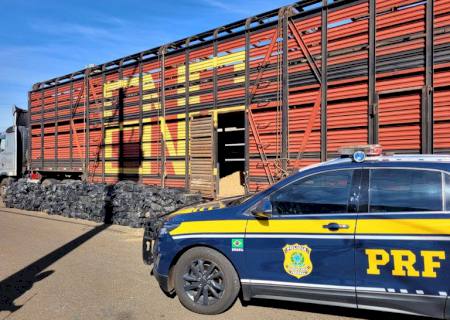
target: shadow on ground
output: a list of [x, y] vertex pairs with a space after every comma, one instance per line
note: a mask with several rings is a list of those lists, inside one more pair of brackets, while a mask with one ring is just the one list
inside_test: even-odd
[[32, 263], [5, 279], [0, 282], [0, 311], [7, 311], [14, 312], [23, 307], [15, 305], [14, 301], [33, 287], [34, 283], [44, 279], [53, 273], [53, 270], [45, 271], [44, 270], [57, 261], [84, 243], [109, 227], [109, 224], [102, 224], [76, 238]]

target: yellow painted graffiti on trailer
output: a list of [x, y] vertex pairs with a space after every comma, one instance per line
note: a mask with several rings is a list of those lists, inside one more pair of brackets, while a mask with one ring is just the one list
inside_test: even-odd
[[[218, 57], [213, 57], [203, 61], [190, 63], [188, 73], [190, 81], [200, 80], [200, 72], [217, 68], [228, 66], [233, 66], [234, 73], [245, 70], [245, 51], [237, 52], [228, 54]], [[193, 85], [188, 87], [189, 98], [189, 104], [197, 104], [201, 102], [199, 95], [190, 95], [200, 90], [200, 85]], [[180, 84], [186, 81], [186, 65], [182, 65], [178, 67], [178, 77], [177, 82]], [[234, 83], [240, 83], [245, 81], [245, 76], [236, 76], [232, 79]], [[183, 106], [187, 100], [184, 97], [177, 100], [177, 106]], [[179, 88], [176, 92], [180, 94], [185, 93], [185, 88]]]
[[[139, 75], [126, 79], [118, 80], [105, 83], [103, 87], [103, 95], [105, 99], [112, 98], [114, 90], [123, 89], [133, 87], [139, 87]], [[158, 93], [151, 93], [149, 94], [143, 94], [143, 111], [157, 110], [161, 108], [161, 105], [159, 101], [155, 102], [146, 102], [147, 100], [158, 99]], [[155, 83], [152, 74], [144, 74], [142, 77], [142, 88], [143, 92], [156, 89]], [[104, 117], [109, 117], [114, 116], [114, 110], [104, 110]], [[111, 101], [105, 101], [103, 106], [107, 107], [112, 106], [113, 102]]]
[[[233, 66], [234, 73], [245, 70], [245, 51], [242, 51], [214, 57], [197, 62], [193, 62], [189, 64], [189, 81], [200, 80], [200, 72], [217, 68], [228, 66]], [[123, 89], [140, 86], [140, 77], [137, 75], [126, 79], [110, 81], [104, 84], [103, 89], [103, 97], [106, 99], [112, 98], [115, 90]], [[159, 93], [151, 93], [149, 94], [143, 94], [143, 111], [157, 110], [161, 108], [161, 104], [159, 101]], [[155, 82], [152, 74], [143, 74], [142, 79], [142, 90], [145, 91], [156, 89]], [[186, 67], [184, 64], [177, 67], [177, 83], [180, 84], [186, 82]], [[189, 104], [197, 104], [201, 102], [199, 95], [189, 95]], [[188, 87], [188, 94], [197, 92], [202, 88], [197, 84]], [[245, 81], [245, 76], [236, 76], [232, 79], [234, 83], [241, 83]], [[115, 115], [116, 110], [104, 110], [104, 117], [111, 117]], [[183, 106], [186, 102], [186, 98], [180, 98], [176, 100], [178, 106]], [[105, 101], [103, 106], [108, 107], [113, 106], [113, 101]], [[185, 93], [185, 88], [178, 88], [176, 93], [181, 94]], [[146, 102], [149, 100], [156, 100], [158, 101]]]
[[[175, 130], [169, 129], [169, 125], [163, 117], [159, 118], [160, 134], [165, 143], [166, 151], [166, 157], [184, 157], [186, 149], [185, 138], [186, 127], [184, 119], [184, 114], [177, 115], [178, 121], [174, 122]], [[119, 141], [113, 137], [121, 132], [123, 136], [139, 134], [139, 124], [135, 125], [120, 128], [116, 127], [112, 128], [105, 128], [105, 157], [107, 160], [116, 158], [120, 156], [127, 158], [127, 154], [118, 154], [114, 152], [116, 147], [123, 148], [126, 143]], [[152, 162], [144, 160], [140, 162], [138, 167], [130, 167], [120, 168], [117, 161], [105, 161], [105, 173], [108, 174], [150, 174], [152, 171]], [[143, 158], [155, 157], [158, 151], [153, 149], [157, 145], [153, 141], [152, 136], [156, 133], [152, 130], [155, 123], [151, 124], [144, 124], [151, 121], [147, 118], [143, 120], [143, 129], [142, 140], [139, 144]], [[170, 167], [173, 167], [173, 174], [178, 175], [185, 175], [185, 170], [184, 161], [171, 161]], [[159, 137], [153, 137], [154, 138], [159, 139]], [[113, 165], [116, 162], [117, 166]]]

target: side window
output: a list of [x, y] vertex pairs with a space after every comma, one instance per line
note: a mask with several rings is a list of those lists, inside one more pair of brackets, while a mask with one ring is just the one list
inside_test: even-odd
[[4, 139], [0, 139], [0, 152], [1, 152], [5, 151], [6, 147], [6, 139], [2, 138]]
[[450, 176], [449, 174], [445, 174], [445, 190], [446, 206], [445, 210], [450, 211]]
[[321, 214], [344, 213], [348, 212], [348, 202], [354, 170], [339, 170], [337, 171], [320, 173], [299, 180], [290, 184], [284, 188], [277, 191], [270, 196], [273, 213], [282, 215], [291, 214]]
[[442, 177], [440, 172], [435, 172], [423, 170], [397, 169], [372, 169], [370, 173], [369, 202], [369, 212], [394, 212], [417, 211], [442, 211]]

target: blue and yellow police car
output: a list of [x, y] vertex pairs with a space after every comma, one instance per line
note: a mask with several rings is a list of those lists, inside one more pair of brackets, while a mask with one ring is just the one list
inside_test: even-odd
[[181, 303], [191, 311], [204, 314], [218, 314], [228, 309], [241, 293], [242, 299], [249, 300], [253, 298], [278, 299], [419, 315], [450, 319], [450, 218], [450, 157], [441, 155], [381, 155], [379, 146], [368, 146], [361, 148], [342, 148], [343, 157], [303, 169], [256, 195], [229, 202], [215, 202], [181, 209], [158, 220], [150, 220], [146, 227], [143, 246], [144, 260], [153, 266], [153, 273], [163, 290], [168, 293], [176, 293]]

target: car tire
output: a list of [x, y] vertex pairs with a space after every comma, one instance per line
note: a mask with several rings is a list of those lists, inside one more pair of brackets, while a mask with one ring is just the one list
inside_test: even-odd
[[196, 313], [211, 315], [222, 313], [231, 307], [234, 303], [240, 290], [240, 283], [239, 278], [233, 266], [227, 258], [220, 253], [212, 249], [205, 247], [195, 247], [185, 252], [179, 259], [174, 268], [174, 284], [176, 293], [183, 306]]

